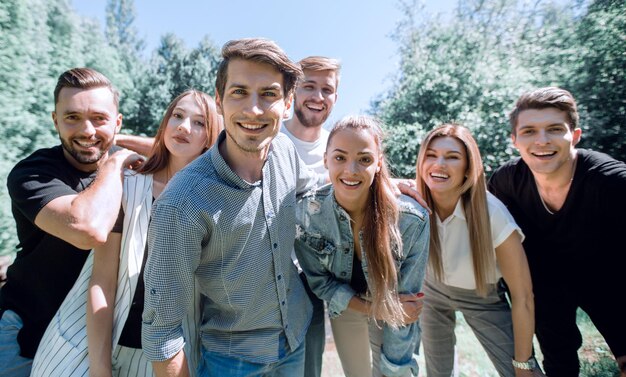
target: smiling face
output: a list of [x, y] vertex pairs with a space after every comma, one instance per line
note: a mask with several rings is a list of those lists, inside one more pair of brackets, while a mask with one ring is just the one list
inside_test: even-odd
[[305, 80], [299, 84], [295, 92], [294, 107], [294, 113], [300, 123], [306, 127], [321, 127], [329, 116], [333, 108], [337, 98], [337, 72], [330, 70], [314, 71], [308, 70], [304, 70]]
[[113, 144], [115, 134], [119, 131], [122, 121], [122, 115], [118, 113], [114, 100], [114, 96], [110, 89], [103, 87], [87, 89], [65, 87], [60, 90], [55, 110], [52, 114], [53, 121], [61, 141], [65, 157], [76, 168], [83, 171], [95, 171]]
[[440, 136], [433, 139], [427, 147], [422, 165], [420, 171], [421, 178], [428, 187], [434, 198], [451, 195], [460, 196], [460, 187], [463, 185], [468, 168], [468, 159], [464, 145], [459, 140], [454, 137], [448, 136]]
[[279, 131], [281, 122], [285, 117], [290, 105], [290, 99], [284, 97], [283, 76], [277, 69], [268, 64], [240, 59], [234, 59], [228, 64], [227, 79], [223, 95], [216, 98], [219, 113], [223, 115], [225, 128], [229, 150], [236, 149], [238, 154], [251, 154], [264, 157], [271, 142]]
[[575, 146], [580, 140], [581, 132], [579, 128], [571, 130], [567, 122], [567, 116], [565, 112], [555, 108], [523, 110], [519, 113], [515, 132], [512, 136], [513, 143], [519, 151], [522, 158], [534, 174], [538, 174], [548, 177], [562, 175], [569, 179], [575, 153]]
[[366, 130], [350, 129], [344, 129], [335, 133], [329, 141], [324, 158], [325, 167], [329, 170], [329, 176], [334, 188], [334, 194], [338, 203], [349, 212], [364, 209], [367, 204], [371, 186], [376, 174], [380, 169], [382, 161], [381, 151], [375, 141], [375, 136]]
[[201, 154], [203, 150], [207, 147], [207, 142], [206, 121], [203, 109], [190, 93], [178, 101], [167, 123], [164, 134], [164, 143], [172, 158], [179, 158], [187, 162], [191, 161]]

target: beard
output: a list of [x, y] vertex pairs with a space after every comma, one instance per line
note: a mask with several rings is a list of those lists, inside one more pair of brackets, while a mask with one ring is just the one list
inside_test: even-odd
[[[237, 138], [229, 129], [225, 128], [226, 133], [236, 147], [244, 152], [251, 153], [257, 153], [267, 149], [270, 143], [273, 139], [273, 137], [268, 140], [260, 142], [259, 144], [253, 144], [255, 143], [249, 145], [245, 144], [245, 141], [240, 142]], [[248, 140], [257, 142], [257, 138], [248, 137]]]
[[301, 106], [294, 106], [294, 112], [299, 121], [303, 126], [308, 128], [321, 127], [330, 115], [330, 112], [326, 112], [318, 122], [314, 117], [307, 117], [304, 113]]
[[81, 152], [75, 149], [71, 140], [60, 138], [63, 149], [77, 161], [78, 163], [88, 165], [93, 164], [101, 160], [102, 158], [108, 151], [112, 145], [113, 141], [111, 140], [108, 144], [101, 140], [100, 148], [95, 153], [91, 153]]

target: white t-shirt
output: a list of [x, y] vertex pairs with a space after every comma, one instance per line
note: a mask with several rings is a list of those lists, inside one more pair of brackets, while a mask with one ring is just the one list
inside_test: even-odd
[[[459, 199], [452, 215], [442, 222], [438, 216], [436, 217], [440, 240], [444, 273], [443, 280], [444, 284], [464, 289], [472, 290], [476, 289], [475, 279], [467, 223], [463, 209], [463, 205]], [[495, 259], [495, 248], [502, 244], [514, 231], [518, 232], [523, 240], [524, 236], [520, 228], [516, 223], [504, 204], [491, 193], [487, 192], [488, 212], [489, 210], [493, 246]], [[496, 280], [490, 283], [495, 283], [502, 275], [496, 263]]]
[[324, 164], [323, 159], [326, 148], [329, 135], [329, 131], [322, 128], [319, 139], [313, 142], [302, 141], [289, 132], [286, 126], [283, 125], [280, 130], [289, 137], [294, 144], [299, 155], [306, 165], [317, 173], [325, 176], [328, 174]]
[[[302, 141], [289, 132], [286, 126], [283, 124], [281, 128], [281, 132], [288, 136], [293, 143], [298, 153], [300, 158], [309, 168], [317, 173], [319, 184], [324, 184], [328, 175], [327, 169], [325, 168], [323, 159], [326, 148], [329, 135], [329, 131], [322, 128], [320, 136], [316, 141], [312, 142]], [[296, 257], [295, 250], [292, 249], [291, 257], [299, 272], [303, 271], [302, 270]]]

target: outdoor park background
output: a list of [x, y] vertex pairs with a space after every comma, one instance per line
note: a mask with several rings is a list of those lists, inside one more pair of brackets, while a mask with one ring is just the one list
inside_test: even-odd
[[[471, 128], [480, 145], [487, 173], [516, 154], [509, 141], [508, 111], [520, 93], [533, 87], [555, 85], [571, 90], [579, 102], [583, 135], [582, 147], [603, 151], [623, 161], [626, 156], [626, 0], [465, 0], [392, 1], [322, 0], [311, 3], [278, 0], [267, 2], [240, 1], [58, 0], [3, 0], [0, 5], [0, 181], [0, 254], [14, 253], [17, 244], [5, 179], [14, 164], [38, 148], [59, 144], [49, 115], [53, 108], [52, 92], [58, 74], [74, 66], [90, 66], [106, 74], [122, 92], [121, 111], [124, 115], [124, 132], [153, 135], [167, 103], [178, 93], [191, 86], [212, 94], [220, 47], [227, 40], [261, 35], [277, 41], [295, 61], [312, 54], [339, 58], [344, 64], [338, 102], [327, 126], [344, 115], [365, 112], [379, 116], [388, 127], [387, 153], [397, 176], [414, 177], [414, 164], [422, 135], [440, 122], [457, 121]], [[580, 318], [588, 344], [583, 351], [585, 375], [607, 376], [610, 353], [582, 312]], [[468, 376], [485, 376], [493, 373], [479, 346], [473, 343], [466, 326], [459, 327], [461, 373]]]

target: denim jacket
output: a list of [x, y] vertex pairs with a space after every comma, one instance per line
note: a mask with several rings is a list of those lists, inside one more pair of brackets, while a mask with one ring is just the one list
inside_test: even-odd
[[[297, 204], [297, 229], [295, 249], [299, 262], [305, 273], [312, 291], [319, 297], [328, 303], [328, 310], [331, 318], [337, 317], [346, 309], [350, 300], [356, 294], [350, 285], [354, 252], [353, 236], [348, 213], [336, 202], [331, 185], [326, 185], [311, 193], [304, 196]], [[430, 232], [427, 211], [410, 197], [404, 195], [398, 198], [400, 213], [398, 224], [403, 244], [402, 254], [396, 259], [396, 267], [398, 271], [398, 293], [417, 293], [421, 291], [428, 257], [429, 237]], [[381, 360], [381, 372], [387, 376], [403, 375], [408, 367], [417, 376], [417, 364], [412, 357], [413, 352], [420, 339], [420, 332], [418, 322], [395, 330], [383, 323], [383, 342]], [[362, 267], [367, 281], [368, 279], [367, 258], [362, 257]], [[361, 243], [361, 249], [364, 256], [367, 252]], [[362, 233], [359, 238], [362, 244]]]

